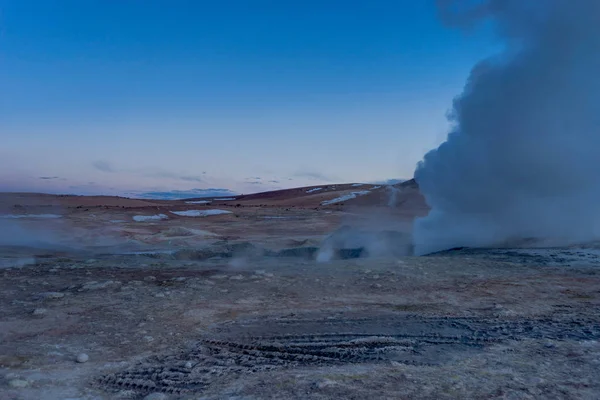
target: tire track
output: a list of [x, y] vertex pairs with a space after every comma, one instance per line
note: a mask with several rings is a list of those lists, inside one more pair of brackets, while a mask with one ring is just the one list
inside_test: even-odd
[[161, 356], [155, 356], [130, 369], [101, 377], [97, 383], [105, 390], [130, 389], [141, 395], [153, 392], [161, 392], [174, 394], [199, 393], [214, 385], [223, 384], [247, 375], [272, 370], [306, 367], [319, 367], [388, 362], [393, 361], [409, 365], [432, 366], [443, 364], [452, 355], [480, 351], [492, 343], [530, 339], [549, 340], [600, 340], [600, 322], [587, 318], [535, 319], [515, 319], [440, 317], [425, 318], [411, 315], [400, 317], [347, 319], [343, 318], [246, 321], [221, 327], [215, 337], [203, 339], [190, 348]]

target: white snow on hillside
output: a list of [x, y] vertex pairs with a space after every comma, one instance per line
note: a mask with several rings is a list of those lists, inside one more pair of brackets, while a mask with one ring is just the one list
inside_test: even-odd
[[226, 201], [236, 200], [236, 198], [231, 197], [229, 198], [217, 198], [213, 200]]
[[186, 201], [186, 204], [208, 204], [211, 202], [206, 200], [202, 200], [200, 201]]
[[212, 210], [197, 210], [175, 211], [171, 211], [172, 213], [180, 216], [195, 217], [203, 217], [215, 215], [229, 214], [232, 212], [223, 210], [214, 209]]
[[143, 215], [139, 215], [133, 216], [133, 220], [137, 222], [156, 221], [161, 220], [168, 219], [168, 216], [164, 214], [160, 214], [156, 215], [147, 216]]
[[321, 205], [328, 205], [337, 203], [342, 202], [353, 199], [359, 196], [365, 195], [370, 193], [369, 189], [364, 191], [362, 191], [352, 192], [348, 194], [335, 198], [334, 199], [321, 202]]
[[319, 188], [315, 188], [307, 190], [306, 193], [313, 193], [319, 191], [323, 189], [322, 187], [317, 187]]
[[362, 183], [356, 183], [351, 185], [353, 187], [360, 187], [365, 185]]

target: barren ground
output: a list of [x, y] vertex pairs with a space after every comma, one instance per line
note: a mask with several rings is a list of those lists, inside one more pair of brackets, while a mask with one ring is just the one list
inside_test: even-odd
[[[343, 223], [368, 228], [401, 226], [424, 209], [414, 202], [414, 193], [407, 194], [393, 210], [358, 197], [355, 207], [335, 205], [323, 208], [319, 203], [334, 196], [293, 200], [289, 196], [235, 201], [239, 206], [216, 202], [210, 205], [103, 198], [60, 198], [53, 196], [5, 195], [0, 203], [5, 218], [0, 220], [3, 232], [0, 263], [0, 399], [232, 399], [410, 399], [415, 398], [600, 399], [600, 294], [599, 251], [594, 248], [465, 250], [423, 257], [397, 256], [368, 256], [349, 248], [332, 261], [319, 263], [314, 260], [324, 237]], [[169, 211], [223, 209], [232, 214], [183, 218]], [[165, 213], [169, 219], [134, 222], [132, 216]], [[82, 352], [89, 356], [88, 362], [76, 362]], [[61, 218], [40, 218], [39, 214], [57, 214]]]

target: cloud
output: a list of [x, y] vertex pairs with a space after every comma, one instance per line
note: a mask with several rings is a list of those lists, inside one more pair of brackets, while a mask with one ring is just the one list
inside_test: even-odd
[[312, 180], [325, 181], [335, 181], [339, 180], [334, 177], [329, 176], [319, 172], [314, 171], [310, 171], [306, 170], [308, 171], [298, 171], [293, 174], [294, 177], [300, 178], [304, 178]]
[[184, 175], [170, 171], [166, 170], [162, 170], [153, 168], [150, 168], [146, 170], [130, 171], [134, 173], [142, 175], [146, 177], [153, 178], [166, 179], [179, 180], [189, 182], [204, 182], [203, 178], [199, 176], [189, 175]]
[[260, 181], [248, 181], [244, 183], [248, 184], [257, 185], [261, 185], [264, 183]]
[[[125, 169], [117, 169], [106, 161], [98, 160], [91, 164], [97, 169], [103, 172], [111, 173], [122, 172], [152, 178], [179, 180], [187, 182], [202, 182], [206, 181], [202, 177], [193, 175], [184, 175], [177, 173], [171, 171], [153, 168]], [[206, 175], [206, 172], [201, 173]]]
[[201, 178], [196, 176], [183, 176], [179, 177], [180, 180], [192, 182], [203, 182], [205, 181]]
[[280, 183], [280, 181], [276, 180], [270, 180], [269, 183]]
[[59, 177], [53, 176], [43, 176], [39, 177], [39, 179], [44, 180], [50, 180], [59, 179]]
[[102, 160], [97, 160], [92, 163], [93, 167], [103, 172], [109, 173], [113, 173], [116, 172], [114, 168], [107, 162]]

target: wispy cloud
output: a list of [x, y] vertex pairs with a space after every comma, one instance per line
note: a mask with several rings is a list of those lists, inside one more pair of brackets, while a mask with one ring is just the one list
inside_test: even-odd
[[166, 179], [179, 180], [191, 182], [204, 182], [204, 180], [201, 176], [193, 175], [182, 174], [171, 171], [153, 168], [146, 168], [148, 169], [143, 169], [131, 171], [133, 173], [142, 175], [146, 177], [155, 178], [162, 178]]
[[294, 173], [293, 176], [299, 178], [303, 178], [313, 180], [323, 181], [327, 181], [331, 182], [339, 180], [334, 177], [326, 175], [322, 173], [315, 171], [306, 170], [302, 170]]
[[[206, 182], [201, 176], [176, 173], [172, 171], [165, 170], [152, 167], [148, 168], [124, 169], [118, 169], [106, 161], [98, 160], [92, 163], [93, 167], [103, 172], [110, 173], [116, 173], [118, 172], [144, 176], [144, 177], [164, 179], [179, 180], [187, 182]], [[206, 171], [201, 174], [206, 174]]]
[[92, 163], [93, 167], [103, 172], [111, 173], [116, 172], [114, 168], [108, 162], [101, 160], [97, 160]]
[[59, 177], [55, 176], [43, 176], [39, 177], [39, 179], [44, 180], [50, 180], [59, 179]]
[[180, 180], [194, 182], [204, 182], [204, 179], [201, 178], [196, 176], [183, 176], [179, 177]]
[[264, 184], [263, 179], [264, 178], [260, 177], [256, 176], [257, 177], [249, 177], [244, 179], [246, 180], [242, 183], [245, 184], [256, 185], [260, 185]]

